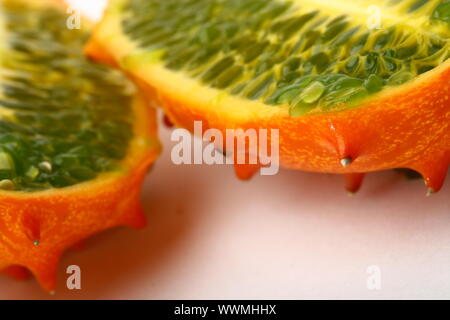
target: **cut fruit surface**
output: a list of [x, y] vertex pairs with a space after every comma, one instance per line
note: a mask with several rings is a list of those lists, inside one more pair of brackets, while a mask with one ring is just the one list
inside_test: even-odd
[[450, 52], [449, 1], [387, 0], [369, 1], [329, 0], [239, 0], [222, 1], [192, 0], [174, 1], [111, 0], [102, 22], [97, 27], [85, 51], [92, 57], [124, 69], [136, 78], [163, 108], [173, 123], [192, 130], [194, 120], [202, 120], [205, 126], [222, 130], [235, 128], [280, 129], [280, 163], [287, 168], [333, 173], [350, 174], [395, 168], [407, 168], [421, 172], [431, 190], [440, 190], [450, 162]]
[[92, 234], [117, 225], [144, 226], [145, 220], [140, 205], [140, 186], [145, 174], [159, 151], [154, 112], [136, 92], [134, 86], [117, 71], [91, 62], [84, 58], [82, 48], [89, 35], [89, 22], [81, 21], [81, 29], [69, 29], [66, 24], [68, 16], [62, 3], [55, 0], [1, 0], [0, 5], [0, 186], [0, 268], [8, 274], [20, 277], [26, 274], [22, 268], [28, 268], [47, 291], [55, 288], [57, 262], [64, 250], [75, 245]]

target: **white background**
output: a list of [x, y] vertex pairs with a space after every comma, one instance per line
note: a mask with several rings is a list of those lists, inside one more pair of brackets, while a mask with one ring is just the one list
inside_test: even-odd
[[[0, 298], [43, 299], [52, 298], [121, 299], [187, 299], [268, 298], [272, 299], [341, 298], [377, 299], [382, 298], [450, 298], [450, 185], [448, 181], [441, 193], [425, 198], [425, 187], [421, 181], [407, 181], [394, 172], [370, 174], [360, 193], [351, 198], [344, 192], [342, 177], [282, 170], [276, 177], [258, 177], [248, 182], [241, 182], [234, 178], [232, 168], [225, 166], [174, 166], [170, 160], [169, 130], [162, 128], [161, 133], [165, 151], [146, 181], [142, 196], [150, 226], [142, 231], [121, 228], [105, 232], [90, 239], [87, 248], [79, 252], [69, 251], [61, 261], [57, 293], [52, 297], [40, 289], [35, 281], [16, 282], [5, 277], [0, 277]], [[80, 265], [82, 272], [82, 291], [70, 291], [65, 288], [65, 268], [72, 264]], [[367, 266], [376, 265], [381, 268], [381, 291], [367, 290]], [[75, 0], [91, 17], [99, 17], [104, 0]]]

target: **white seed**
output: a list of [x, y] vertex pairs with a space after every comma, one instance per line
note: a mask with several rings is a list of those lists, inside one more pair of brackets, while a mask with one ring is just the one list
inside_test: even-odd
[[14, 162], [11, 157], [9, 153], [5, 152], [1, 151], [3, 152], [0, 152], [0, 169], [7, 170], [13, 170], [14, 168]]
[[52, 167], [51, 163], [47, 161], [44, 161], [38, 164], [39, 168], [40, 169], [48, 173], [50, 173], [52, 171]]
[[0, 181], [0, 189], [5, 190], [13, 190], [15, 189], [15, 185], [14, 182], [8, 179], [5, 179]]

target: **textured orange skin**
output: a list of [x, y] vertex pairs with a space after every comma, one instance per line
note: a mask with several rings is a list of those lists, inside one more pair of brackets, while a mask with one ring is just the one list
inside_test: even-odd
[[[359, 173], [396, 168], [408, 168], [418, 171], [423, 175], [428, 186], [436, 192], [442, 187], [450, 161], [450, 69], [420, 88], [400, 93], [384, 99], [371, 101], [365, 106], [341, 112], [309, 115], [297, 118], [287, 117], [271, 118], [263, 122], [227, 123], [215, 117], [213, 110], [209, 113], [196, 113], [195, 108], [172, 98], [169, 93], [158, 91], [158, 98], [167, 115], [178, 126], [193, 130], [194, 120], [203, 120], [204, 126], [221, 129], [240, 127], [246, 129], [251, 128], [280, 129], [280, 162], [284, 168], [343, 174]], [[340, 159], [350, 157], [355, 160], [346, 168], [341, 165]]]
[[[378, 95], [356, 108], [333, 112], [310, 114], [300, 117], [281, 116], [266, 118], [258, 118], [239, 123], [233, 120], [217, 116], [214, 109], [205, 111], [176, 97], [174, 93], [164, 88], [155, 87], [139, 78], [140, 86], [154, 104], [161, 106], [169, 118], [176, 126], [185, 128], [193, 132], [194, 121], [203, 121], [203, 129], [216, 128], [224, 132], [228, 128], [280, 129], [280, 164], [284, 168], [318, 172], [336, 173], [346, 175], [347, 189], [352, 192], [359, 190], [363, 177], [363, 173], [396, 168], [409, 168], [421, 173], [429, 189], [435, 192], [441, 189], [450, 163], [450, 64], [423, 81], [401, 87], [387, 95]], [[108, 48], [108, 44], [100, 44], [101, 39], [95, 39], [95, 31], [85, 52], [92, 58], [117, 67], [118, 63], [115, 59], [113, 48]], [[247, 179], [258, 170], [258, 166], [244, 165], [235, 166], [238, 177]], [[353, 160], [349, 166], [345, 167], [339, 161], [347, 156]]]
[[[151, 143], [132, 145], [123, 164], [124, 170], [118, 174], [101, 176], [94, 180], [71, 187], [31, 193], [17, 192], [0, 192], [0, 268], [5, 274], [17, 279], [25, 279], [28, 275], [28, 269], [34, 275], [45, 290], [52, 291], [56, 285], [56, 273], [59, 260], [65, 250], [72, 247], [79, 247], [82, 240], [91, 235], [115, 226], [130, 226], [136, 228], [143, 228], [147, 223], [140, 204], [141, 184], [150, 166], [159, 154], [159, 146], [154, 143], [157, 135], [155, 110], [148, 106], [142, 96], [136, 95], [133, 102], [133, 108], [135, 117], [134, 134], [144, 141]], [[46, 0], [56, 2], [60, 0]]]

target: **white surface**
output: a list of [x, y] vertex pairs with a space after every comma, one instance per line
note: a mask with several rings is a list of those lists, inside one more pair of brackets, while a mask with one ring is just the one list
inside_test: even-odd
[[[67, 253], [60, 264], [59, 285], [55, 298], [132, 299], [287, 298], [291, 299], [320, 298], [450, 298], [450, 187], [448, 182], [440, 194], [425, 198], [425, 189], [421, 181], [407, 181], [393, 172], [370, 174], [361, 192], [352, 198], [343, 191], [342, 177], [282, 170], [276, 177], [257, 177], [248, 183], [235, 180], [231, 167], [177, 166], [170, 163], [168, 129], [162, 129], [165, 151], [146, 181], [143, 199], [150, 225], [140, 232], [124, 228], [108, 231], [89, 240], [87, 249]], [[18, 282], [2, 277], [0, 281], [0, 298], [52, 298], [42, 291], [34, 281]], [[65, 290], [65, 269], [73, 263], [82, 268], [82, 291]], [[371, 265], [378, 265], [382, 272], [382, 291], [369, 291], [366, 286], [367, 277], [366, 268]]]
[[68, 5], [75, 9], [77, 9], [81, 11], [86, 16], [91, 19], [96, 20], [100, 19], [102, 15], [103, 9], [108, 1], [109, 0], [65, 0]]
[[[109, 231], [90, 239], [86, 250], [66, 253], [60, 265], [57, 294], [52, 298], [42, 291], [34, 281], [16, 282], [4, 277], [0, 277], [0, 298], [13, 299], [81, 298], [94, 299], [169, 299], [264, 298], [285, 299], [324, 298], [450, 298], [450, 183], [438, 194], [426, 199], [422, 181], [407, 181], [394, 172], [370, 174], [360, 193], [350, 198], [343, 190], [342, 177], [281, 170], [279, 175], [272, 177], [258, 177], [248, 182], [241, 182], [234, 178], [232, 167], [176, 166], [170, 162], [170, 143], [167, 129], [161, 129], [165, 151], [146, 181], [143, 193], [143, 200], [150, 226], [141, 232], [123, 228]], [[65, 268], [72, 264], [80, 265], [82, 272], [82, 291], [65, 290]], [[366, 286], [367, 277], [366, 268], [371, 265], [378, 265], [382, 272], [380, 291], [369, 291]], [[86, 9], [94, 8], [95, 1], [80, 0]]]

